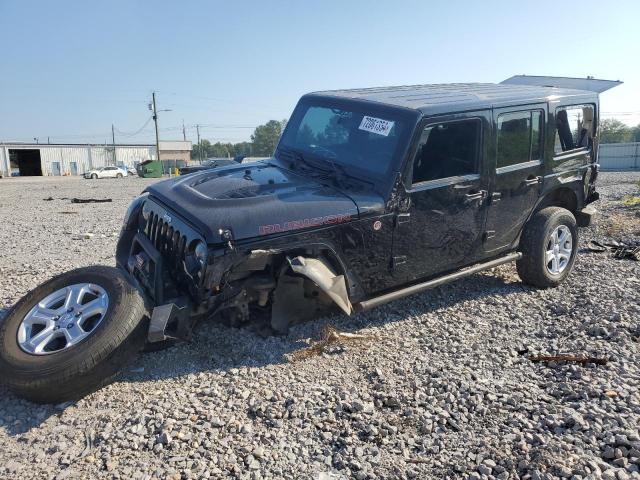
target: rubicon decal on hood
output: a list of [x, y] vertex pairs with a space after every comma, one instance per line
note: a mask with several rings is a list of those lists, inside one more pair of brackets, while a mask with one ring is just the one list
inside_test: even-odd
[[275, 224], [259, 226], [259, 234], [263, 235], [294, 230], [317, 226], [328, 225], [332, 225], [346, 222], [351, 220], [352, 216], [351, 214], [338, 214], [336, 215], [330, 215], [319, 217], [288, 221], [281, 224]]

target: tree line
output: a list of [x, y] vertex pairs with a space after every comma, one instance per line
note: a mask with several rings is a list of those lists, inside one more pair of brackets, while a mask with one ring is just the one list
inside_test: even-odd
[[640, 124], [634, 127], [631, 127], [616, 119], [606, 119], [601, 121], [599, 131], [599, 141], [601, 144], [608, 143], [617, 143], [640, 142]]
[[[212, 158], [244, 156], [263, 157], [271, 156], [274, 152], [279, 139], [288, 120], [271, 120], [266, 123], [255, 128], [250, 141], [235, 143], [224, 143], [220, 142], [212, 143], [204, 138], [200, 143], [193, 146], [192, 156], [193, 160]], [[599, 137], [600, 143], [613, 143], [640, 142], [640, 125], [631, 127], [616, 119], [605, 119], [600, 124], [600, 130]]]
[[192, 155], [192, 159], [196, 160], [201, 159], [226, 157], [231, 158], [238, 156], [267, 157], [272, 155], [284, 128], [288, 120], [271, 120], [264, 124], [256, 127], [249, 142], [229, 143], [224, 143], [220, 142], [212, 143], [204, 138], [200, 143], [193, 146]]

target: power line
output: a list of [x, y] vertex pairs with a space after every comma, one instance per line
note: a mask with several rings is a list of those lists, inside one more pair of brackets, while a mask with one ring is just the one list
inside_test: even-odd
[[151, 121], [153, 118], [151, 115], [139, 129], [132, 133], [125, 132], [118, 130], [120, 129], [115, 128], [115, 130], [119, 135], [128, 137], [132, 137], [137, 135], [143, 131]]

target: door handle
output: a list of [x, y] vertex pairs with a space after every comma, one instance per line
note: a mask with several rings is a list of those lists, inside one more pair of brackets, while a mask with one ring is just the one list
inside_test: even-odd
[[532, 186], [540, 184], [542, 181], [542, 177], [540, 176], [536, 176], [538, 177], [528, 178], [523, 182], [525, 186]]
[[464, 199], [465, 204], [472, 203], [478, 201], [482, 201], [487, 195], [487, 191], [483, 190], [481, 190], [476, 192], [465, 194], [465, 201]]
[[410, 213], [401, 213], [396, 215], [396, 226], [404, 223], [408, 223], [410, 220]]

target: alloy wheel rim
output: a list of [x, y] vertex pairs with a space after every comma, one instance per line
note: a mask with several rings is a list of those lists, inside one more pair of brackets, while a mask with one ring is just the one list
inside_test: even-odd
[[67, 286], [52, 293], [41, 300], [25, 315], [18, 329], [17, 340], [21, 349], [27, 353], [34, 355], [46, 355], [61, 352], [73, 347], [93, 334], [105, 318], [109, 304], [109, 298], [107, 292], [98, 285], [90, 283], [80, 283]]
[[573, 238], [570, 230], [566, 225], [561, 225], [554, 229], [548, 238], [545, 254], [545, 264], [548, 272], [552, 275], [559, 275], [563, 273], [567, 267], [570, 261], [573, 249]]

